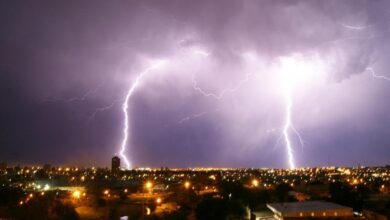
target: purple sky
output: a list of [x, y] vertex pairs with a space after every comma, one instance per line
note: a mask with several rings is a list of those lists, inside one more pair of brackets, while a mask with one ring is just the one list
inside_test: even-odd
[[[284, 80], [294, 83], [291, 89], [292, 107], [292, 122], [304, 141], [303, 147], [293, 131], [289, 132], [292, 141], [294, 157], [297, 166], [351, 165], [379, 165], [390, 164], [390, 74], [387, 70], [390, 51], [390, 1], [273, 1], [181, 1], [145, 1], [97, 1], [91, 2], [69, 1], [60, 2], [46, 1], [1, 1], [0, 7], [0, 160], [13, 164], [70, 164], [106, 166], [113, 155], [118, 153], [122, 139], [123, 115], [121, 108], [126, 93], [138, 74], [159, 59], [170, 60], [163, 68], [154, 70], [144, 78], [129, 101], [130, 136], [126, 153], [134, 166], [288, 167], [287, 154], [284, 139], [280, 138], [285, 120], [286, 103], [282, 93]], [[238, 89], [224, 93], [221, 99], [204, 95], [194, 88], [193, 79], [204, 92], [219, 94], [225, 89]], [[282, 65], [285, 59], [303, 67], [296, 72]], [[203, 56], [200, 52], [207, 52], [209, 56]]]

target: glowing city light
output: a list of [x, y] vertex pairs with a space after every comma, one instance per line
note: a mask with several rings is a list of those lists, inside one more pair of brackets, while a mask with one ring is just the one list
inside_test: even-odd
[[148, 207], [146, 207], [146, 215], [151, 215], [151, 209]]
[[46, 191], [50, 189], [50, 185], [46, 184], [45, 184], [44, 188], [42, 189]]
[[187, 181], [184, 183], [184, 186], [187, 190], [189, 188], [191, 184], [189, 183], [191, 182]]
[[153, 187], [153, 183], [151, 181], [147, 181], [145, 184], [145, 188], [149, 190]]
[[73, 192], [72, 195], [73, 198], [79, 199], [81, 195], [81, 192], [78, 190], [77, 190]]

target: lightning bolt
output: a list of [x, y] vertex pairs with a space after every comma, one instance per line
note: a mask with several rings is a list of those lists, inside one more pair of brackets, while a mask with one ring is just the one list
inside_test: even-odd
[[299, 81], [299, 76], [304, 73], [308, 71], [309, 66], [295, 59], [299, 59], [300, 58], [282, 58], [281, 60], [282, 76], [281, 87], [285, 105], [284, 120], [281, 137], [279, 139], [283, 136], [285, 142], [285, 146], [287, 154], [287, 159], [289, 167], [292, 169], [296, 168], [295, 160], [294, 158], [293, 141], [291, 140], [290, 133], [293, 132], [299, 140], [299, 141], [303, 149], [304, 143], [301, 135], [295, 127], [292, 120], [293, 96], [293, 91], [295, 83]]
[[129, 114], [128, 109], [129, 105], [128, 104], [131, 97], [135, 90], [139, 85], [142, 81], [145, 76], [153, 70], [158, 68], [164, 65], [169, 61], [166, 60], [161, 60], [156, 62], [147, 68], [142, 72], [138, 74], [138, 75], [129, 89], [122, 105], [122, 109], [124, 116], [123, 138], [122, 142], [121, 142], [119, 154], [123, 159], [126, 165], [126, 168], [128, 169], [132, 168], [129, 160], [125, 154], [129, 136]]
[[293, 102], [291, 96], [290, 90], [289, 88], [285, 88], [284, 91], [284, 96], [286, 104], [285, 115], [285, 122], [283, 128], [283, 133], [286, 144], [286, 148], [287, 152], [289, 167], [291, 168], [295, 168], [294, 158], [293, 154], [292, 145], [289, 134], [289, 130], [292, 129], [293, 125], [292, 126], [292, 121], [291, 117], [292, 117], [291, 111], [293, 106]]

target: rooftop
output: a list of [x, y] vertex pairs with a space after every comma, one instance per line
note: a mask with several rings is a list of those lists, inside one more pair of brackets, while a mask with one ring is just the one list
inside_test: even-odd
[[337, 210], [344, 209], [351, 209], [352, 211], [352, 208], [329, 202], [321, 201], [310, 201], [306, 202], [301, 202], [279, 203], [273, 203], [267, 204], [267, 207], [271, 209], [273, 212], [277, 212], [281, 214], [284, 214], [292, 212], [313, 211]]

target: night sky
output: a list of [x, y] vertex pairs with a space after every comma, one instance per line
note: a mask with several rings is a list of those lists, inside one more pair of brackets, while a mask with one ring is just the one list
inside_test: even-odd
[[[166, 64], [147, 73], [129, 100], [129, 137], [126, 154], [134, 167], [147, 166], [187, 167], [192, 166], [237, 167], [288, 167], [286, 145], [282, 134], [286, 116], [286, 104], [283, 87], [287, 81], [292, 101], [291, 116], [293, 126], [289, 130], [295, 163], [298, 167], [335, 165], [339, 166], [374, 165], [390, 164], [390, 74], [388, 70], [390, 55], [390, 2], [377, 0], [325, 1], [238, 1], [234, 0], [208, 1], [142, 1], [0, 1], [0, 160], [12, 164], [35, 164], [108, 166], [112, 156], [118, 154], [123, 136], [124, 117], [122, 106], [128, 90], [138, 75], [159, 60], [168, 60]], [[303, 139], [302, 145], [293, 128]]]

